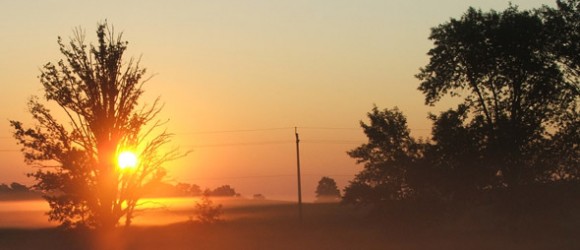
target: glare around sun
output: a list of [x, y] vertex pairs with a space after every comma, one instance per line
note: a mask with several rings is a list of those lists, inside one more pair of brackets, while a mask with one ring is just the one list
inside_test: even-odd
[[120, 153], [117, 160], [118, 160], [118, 166], [122, 169], [130, 168], [134, 168], [137, 164], [137, 156], [132, 152], [126, 151], [121, 153]]

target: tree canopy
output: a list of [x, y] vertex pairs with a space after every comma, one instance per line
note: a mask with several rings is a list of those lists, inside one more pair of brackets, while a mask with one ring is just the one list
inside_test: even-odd
[[483, 194], [498, 190], [511, 190], [531, 185], [580, 182], [580, 152], [578, 134], [580, 123], [578, 112], [579, 100], [579, 54], [578, 48], [580, 0], [557, 1], [557, 8], [544, 7], [524, 12], [513, 5], [502, 11], [483, 11], [470, 8], [461, 18], [454, 18], [433, 28], [430, 37], [435, 46], [428, 52], [430, 61], [416, 76], [420, 81], [419, 90], [424, 94], [426, 105], [435, 105], [443, 98], [455, 98], [460, 104], [438, 114], [429, 114], [433, 124], [430, 141], [418, 141], [411, 137], [404, 114], [396, 108], [382, 111], [375, 106], [368, 115], [371, 124], [361, 122], [361, 126], [369, 141], [347, 153], [365, 167], [345, 189], [344, 202], [358, 204], [369, 204], [380, 207], [390, 202], [407, 201], [428, 201], [430, 205], [435, 202], [476, 200]]
[[381, 206], [390, 201], [400, 200], [410, 195], [411, 190], [408, 184], [408, 169], [415, 161], [421, 152], [418, 144], [410, 135], [410, 131], [405, 117], [397, 108], [380, 110], [376, 106], [367, 115], [370, 121], [370, 125], [361, 121], [361, 127], [368, 138], [368, 142], [348, 152], [349, 156], [356, 159], [358, 164], [363, 163], [364, 167], [362, 171], [358, 173], [345, 189], [344, 201], [357, 204], [370, 204]]
[[222, 185], [209, 192], [208, 191], [208, 195], [213, 196], [220, 196], [229, 197], [240, 196], [240, 194], [236, 192], [234, 188], [233, 188], [229, 185]]
[[329, 177], [324, 176], [320, 179], [318, 183], [317, 187], [315, 191], [317, 200], [320, 201], [335, 201], [339, 200], [341, 196], [335, 180]]
[[445, 95], [464, 97], [462, 107], [467, 109], [470, 117], [462, 122], [473, 130], [480, 127], [479, 136], [486, 159], [497, 169], [506, 185], [514, 185], [533, 182], [550, 168], [538, 161], [532, 162], [551, 135], [551, 131], [560, 131], [566, 123], [579, 121], [569, 121], [569, 117], [575, 115], [578, 104], [578, 74], [578, 64], [573, 63], [578, 54], [568, 54], [575, 34], [570, 32], [554, 33], [552, 29], [558, 19], [565, 28], [579, 22], [571, 18], [569, 22], [557, 16], [566, 16], [569, 8], [578, 8], [578, 0], [565, 3], [558, 1], [559, 9], [543, 8], [543, 13], [539, 11], [521, 11], [513, 5], [501, 12], [492, 11], [484, 12], [471, 8], [459, 19], [452, 19], [448, 22], [433, 28], [430, 38], [435, 46], [429, 51], [430, 61], [417, 76], [422, 81], [419, 88], [425, 95], [426, 104], [433, 105]]

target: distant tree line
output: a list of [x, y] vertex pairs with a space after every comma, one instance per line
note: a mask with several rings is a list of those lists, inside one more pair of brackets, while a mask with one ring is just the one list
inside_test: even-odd
[[34, 199], [41, 199], [42, 193], [32, 190], [28, 187], [22, 184], [14, 182], [9, 185], [5, 184], [4, 183], [0, 184], [0, 200], [13, 200]]
[[418, 89], [425, 95], [425, 104], [433, 106], [443, 98], [455, 98], [461, 101], [457, 107], [429, 116], [432, 122], [431, 137], [421, 141], [411, 136], [405, 115], [397, 108], [382, 110], [375, 106], [368, 114], [369, 123], [361, 121], [361, 126], [369, 141], [347, 153], [365, 167], [345, 189], [343, 202], [360, 205], [369, 205], [383, 211], [404, 204], [420, 204], [424, 207], [456, 207], [460, 204], [470, 204], [500, 200], [504, 203], [521, 202], [516, 208], [522, 208], [529, 204], [537, 204], [537, 199], [548, 199], [556, 195], [561, 200], [575, 201], [580, 192], [580, 120], [578, 114], [580, 88], [580, 0], [556, 1], [557, 6], [524, 11], [512, 6], [503, 11], [484, 12], [471, 8], [459, 19], [454, 18], [432, 29], [430, 38], [435, 45], [428, 53], [430, 61], [416, 76], [421, 82]]
[[155, 182], [145, 187], [147, 191], [147, 195], [144, 197], [192, 197], [199, 196], [228, 197], [238, 197], [242, 194], [237, 193], [235, 189], [229, 185], [224, 185], [211, 189], [206, 188], [202, 189], [199, 185], [187, 183], [178, 183], [174, 185], [164, 182]]
[[[206, 196], [219, 197], [240, 197], [242, 194], [237, 193], [235, 189], [229, 185], [224, 185], [211, 189], [203, 189], [199, 186], [195, 184], [183, 183], [178, 183], [174, 185], [164, 182], [158, 182], [156, 183], [152, 183], [146, 187], [148, 190], [146, 197], [194, 197], [206, 195]], [[0, 200], [11, 200], [34, 199], [38, 199], [42, 198], [43, 193], [35, 190], [25, 185], [15, 182], [14, 182], [9, 185], [2, 183], [0, 186]]]

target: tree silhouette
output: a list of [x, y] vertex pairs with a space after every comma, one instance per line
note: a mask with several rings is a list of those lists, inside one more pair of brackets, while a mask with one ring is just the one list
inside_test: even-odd
[[[416, 76], [421, 82], [419, 89], [425, 96], [426, 105], [434, 105], [443, 97], [460, 97], [459, 105], [438, 114], [428, 115], [433, 123], [430, 141], [417, 141], [411, 137], [404, 115], [397, 109], [380, 110], [375, 106], [368, 115], [371, 124], [360, 123], [369, 141], [347, 153], [365, 166], [346, 187], [342, 202], [360, 205], [370, 205], [383, 214], [415, 215], [435, 213], [435, 218], [441, 218], [462, 210], [478, 209], [484, 204], [510, 221], [518, 221], [522, 210], [538, 208], [535, 200], [551, 201], [544, 204], [562, 204], [568, 202], [567, 195], [577, 195], [580, 178], [580, 150], [577, 144], [580, 140], [579, 91], [579, 48], [580, 0], [557, 1], [558, 8], [545, 7], [530, 11], [521, 11], [513, 5], [501, 12], [492, 11], [484, 12], [470, 8], [460, 19], [453, 19], [432, 29], [431, 39], [435, 46], [429, 51], [430, 61]], [[567, 211], [577, 211], [576, 205], [565, 205]]]
[[254, 194], [253, 197], [254, 200], [264, 200], [267, 198], [262, 194]]
[[358, 173], [345, 189], [343, 201], [347, 203], [362, 205], [370, 204], [380, 208], [390, 202], [404, 199], [411, 195], [412, 191], [408, 181], [408, 172], [421, 156], [421, 145], [414, 140], [410, 135], [405, 116], [397, 108], [380, 111], [376, 106], [367, 114], [371, 124], [366, 124], [361, 121], [361, 126], [368, 138], [368, 142], [348, 152], [349, 156], [356, 159], [358, 164], [365, 163], [362, 171]]
[[19, 183], [14, 182], [9, 185], [5, 184], [4, 183], [0, 184], [0, 200], [15, 200], [32, 199], [36, 199], [40, 198], [42, 194], [33, 190], [26, 186]]
[[15, 192], [28, 192], [30, 191], [28, 187], [19, 183], [14, 182], [10, 184], [10, 189]]
[[[571, 46], [557, 46], [553, 44], [578, 44], [568, 37], [558, 36], [549, 30], [548, 22], [534, 11], [518, 11], [517, 7], [511, 6], [502, 12], [484, 12], [471, 8], [459, 19], [454, 19], [433, 29], [430, 39], [434, 41], [435, 47], [429, 51], [430, 61], [417, 76], [422, 81], [419, 89], [426, 95], [426, 104], [433, 105], [445, 95], [464, 97], [463, 106], [470, 116], [461, 125], [478, 134], [484, 159], [489, 167], [493, 167], [505, 185], [510, 186], [535, 182], [540, 175], [548, 173], [552, 166], [544, 164], [538, 157], [544, 151], [545, 141], [550, 139], [550, 130], [558, 131], [563, 128], [566, 117], [574, 117], [578, 103], [578, 73], [577, 55], [566, 52]], [[570, 4], [578, 8], [578, 1], [569, 1]], [[573, 123], [578, 123], [577, 115]]]
[[315, 191], [317, 200], [320, 201], [336, 201], [340, 199], [340, 192], [334, 179], [333, 179], [329, 177], [322, 177], [319, 181], [317, 187]]
[[[62, 124], [38, 98], [32, 98], [29, 102], [29, 110], [37, 124], [27, 129], [20, 121], [11, 121], [15, 137], [22, 146], [26, 163], [41, 168], [30, 175], [37, 181], [33, 187], [46, 193], [45, 198], [50, 204], [49, 220], [61, 222], [63, 226], [83, 225], [102, 228], [113, 228], [124, 216], [126, 225], [130, 225], [137, 202], [144, 192], [143, 187], [146, 183], [160, 180], [165, 174], [162, 164], [181, 155], [174, 149], [160, 150], [170, 140], [171, 134], [164, 132], [154, 135], [156, 129], [164, 124], [155, 118], [161, 110], [158, 99], [150, 106], [137, 107], [143, 91], [142, 87], [148, 78], [144, 78], [146, 70], [139, 65], [139, 60], [130, 59], [124, 62], [123, 57], [128, 43], [110, 27], [105, 22], [97, 26], [97, 45], [86, 45], [84, 31], [77, 29], [67, 46], [59, 36], [58, 43], [64, 58], [55, 64], [47, 63], [43, 68], [39, 78], [44, 88], [44, 94], [48, 103], [55, 103], [61, 110], [66, 121]], [[139, 155], [138, 165], [133, 169], [121, 169], [116, 166], [116, 155], [125, 150], [132, 150]]]
[[218, 187], [213, 190], [210, 193], [209, 191], [209, 195], [214, 196], [223, 196], [228, 197], [239, 196], [238, 192], [237, 194], [235, 190], [235, 189], [231, 187], [228, 185], [225, 185]]
[[198, 185], [194, 184], [184, 183], [179, 183], [175, 185], [175, 187], [176, 193], [181, 196], [199, 196], [202, 194], [202, 190], [201, 189]]
[[195, 212], [197, 219], [200, 223], [207, 224], [216, 223], [221, 221], [220, 218], [223, 212], [222, 208], [224, 207], [220, 204], [215, 204], [210, 198], [207, 191], [200, 197], [200, 201], [197, 202], [195, 206]]
[[577, 41], [580, 40], [580, 9], [580, 1], [576, 0], [566, 0], [564, 1], [558, 0], [556, 9], [545, 6], [539, 10], [539, 14], [546, 26], [545, 30], [545, 34], [548, 38], [547, 50], [560, 65], [565, 76], [564, 79], [573, 91], [571, 93], [577, 96], [580, 95], [580, 46]]
[[574, 105], [570, 108], [566, 109], [564, 114], [560, 116], [556, 126], [557, 130], [553, 135], [545, 144], [549, 155], [543, 154], [542, 157], [548, 164], [555, 167], [549, 176], [544, 176], [547, 178], [562, 180], [580, 180], [580, 150], [578, 146], [580, 126], [580, 117], [578, 107], [578, 99], [580, 95], [580, 44], [576, 41], [580, 41], [580, 1], [576, 0], [568, 0], [564, 1], [556, 1], [557, 8], [543, 7], [539, 12], [545, 23], [546, 27], [546, 34], [550, 42], [546, 48], [561, 68], [564, 78], [564, 82], [572, 90], [569, 94], [574, 98]]

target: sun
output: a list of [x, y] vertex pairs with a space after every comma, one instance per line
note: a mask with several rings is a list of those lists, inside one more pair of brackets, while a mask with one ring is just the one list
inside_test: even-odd
[[137, 157], [133, 152], [125, 151], [121, 153], [120, 153], [117, 160], [118, 165], [120, 169], [122, 169], [133, 168], [137, 166]]

